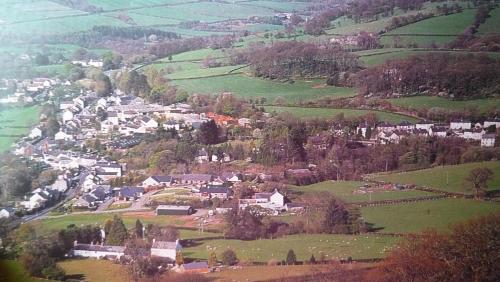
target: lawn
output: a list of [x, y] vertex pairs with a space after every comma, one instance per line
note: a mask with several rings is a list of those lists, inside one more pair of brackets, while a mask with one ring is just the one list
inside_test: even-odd
[[19, 262], [10, 260], [0, 260], [0, 281], [5, 282], [40, 282], [44, 281], [46, 282], [50, 282], [50, 280], [33, 278], [25, 271], [23, 267]]
[[444, 191], [469, 194], [473, 194], [473, 190], [464, 187], [464, 179], [472, 169], [482, 167], [490, 168], [494, 173], [492, 180], [488, 182], [489, 190], [499, 189], [500, 185], [500, 161], [494, 161], [490, 162], [471, 163], [452, 166], [441, 166], [428, 169], [406, 172], [383, 174], [376, 174], [369, 176], [375, 180], [384, 181], [393, 183], [412, 184], [420, 186], [424, 186]]
[[236, 253], [239, 259], [244, 261], [267, 262], [271, 259], [276, 259], [280, 261], [285, 259], [289, 250], [293, 249], [299, 261], [308, 260], [313, 253], [316, 258], [320, 257], [320, 252], [324, 253], [327, 259], [345, 259], [350, 256], [354, 259], [381, 258], [385, 256], [387, 250], [390, 250], [398, 240], [398, 238], [385, 236], [369, 235], [344, 235], [322, 234], [308, 235], [302, 234], [300, 235], [292, 235], [276, 239], [265, 239], [250, 241], [215, 239], [217, 240], [202, 239], [195, 242], [195, 246], [184, 248], [183, 253], [185, 257], [206, 260], [211, 250], [215, 250], [218, 258], [220, 258], [223, 251], [229, 248], [233, 249]]
[[476, 10], [474, 9], [467, 9], [460, 13], [435, 17], [394, 29], [385, 34], [381, 38], [381, 43], [386, 46], [392, 45], [394, 37], [400, 37], [403, 44], [415, 43], [421, 46], [430, 44], [433, 42], [440, 44], [451, 42], [456, 36], [460, 34], [469, 26], [473, 23]]
[[284, 112], [288, 112], [295, 116], [299, 118], [332, 118], [336, 115], [343, 113], [346, 118], [360, 117], [369, 113], [374, 113], [380, 121], [381, 120], [393, 123], [398, 123], [405, 120], [412, 122], [418, 121], [414, 118], [398, 114], [376, 111], [368, 110], [346, 109], [318, 108], [287, 107], [271, 106], [266, 106], [265, 109], [268, 112], [275, 112], [279, 113]]
[[113, 210], [129, 208], [132, 204], [131, 202], [126, 202], [128, 203], [114, 203], [109, 206], [107, 210]]
[[172, 80], [176, 80], [191, 79], [209, 77], [219, 76], [231, 74], [237, 74], [242, 72], [248, 68], [243, 65], [236, 66], [227, 66], [211, 68], [205, 68], [191, 69], [174, 72], [166, 76]]
[[29, 132], [31, 130], [31, 126], [38, 122], [40, 108], [37, 106], [33, 106], [31, 107], [12, 107], [0, 109], [0, 152], [3, 152], [9, 149], [12, 144], [21, 137], [26, 136]]
[[278, 97], [282, 97], [291, 102], [293, 101], [308, 100], [328, 96], [339, 97], [349, 97], [355, 95], [355, 89], [351, 88], [333, 87], [324, 85], [324, 80], [298, 81], [294, 83], [285, 83], [268, 80], [238, 74], [234, 75], [196, 79], [178, 80], [173, 83], [190, 93], [211, 94], [216, 94], [224, 92], [231, 92], [239, 97], [246, 98], [266, 97], [268, 102], [272, 102]]
[[382, 228], [378, 232], [391, 233], [413, 233], [422, 231], [429, 228], [434, 228], [440, 231], [447, 231], [450, 227], [453, 224], [483, 215], [500, 212], [500, 206], [498, 203], [461, 199], [446, 199], [442, 200], [425, 201], [410, 203], [369, 207], [362, 207], [361, 210], [364, 220], [368, 223], [374, 224], [374, 228]]
[[80, 280], [84, 280], [90, 282], [98, 282], [103, 281], [110, 282], [114, 282], [131, 281], [124, 266], [112, 262], [107, 260], [81, 259], [73, 259], [71, 260], [66, 260], [58, 263], [59, 266], [62, 267], [68, 276], [76, 278]]
[[364, 194], [354, 194], [352, 193], [365, 183], [364, 182], [354, 181], [326, 181], [324, 182], [318, 183], [306, 186], [292, 186], [291, 189], [296, 192], [300, 193], [323, 192], [327, 192], [340, 199], [348, 203], [359, 202], [364, 202], [373, 201], [405, 199], [436, 195], [437, 194], [415, 190], [401, 191], [382, 191]]
[[389, 99], [392, 104], [399, 106], [403, 106], [417, 109], [424, 108], [429, 108], [438, 107], [443, 108], [449, 110], [457, 111], [461, 111], [465, 109], [472, 108], [480, 112], [486, 112], [486, 111], [500, 108], [500, 99], [495, 98], [475, 99], [477, 100], [458, 101], [450, 100], [442, 97], [432, 96], [416, 96], [412, 97]]
[[317, 265], [271, 266], [249, 266], [238, 269], [226, 269], [220, 272], [216, 272], [208, 274], [206, 276], [217, 281], [273, 281], [293, 277], [297, 277], [314, 274], [318, 274], [324, 272], [328, 272], [332, 271], [332, 265]]

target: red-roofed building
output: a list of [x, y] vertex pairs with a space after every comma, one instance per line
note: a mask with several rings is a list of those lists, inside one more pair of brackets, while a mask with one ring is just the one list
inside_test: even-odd
[[220, 115], [212, 112], [207, 112], [205, 116], [210, 119], [214, 120], [216, 124], [220, 126], [223, 125], [228, 126], [226, 125], [233, 124], [238, 124], [238, 120], [232, 117], [224, 115]]

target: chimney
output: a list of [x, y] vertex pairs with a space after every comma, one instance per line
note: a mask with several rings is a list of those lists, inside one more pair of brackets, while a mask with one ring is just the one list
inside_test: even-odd
[[153, 245], [154, 244], [156, 240], [155, 239], [154, 237], [152, 243], [153, 241]]
[[78, 244], [77, 240], [75, 240], [74, 242], [74, 246], [75, 248]]

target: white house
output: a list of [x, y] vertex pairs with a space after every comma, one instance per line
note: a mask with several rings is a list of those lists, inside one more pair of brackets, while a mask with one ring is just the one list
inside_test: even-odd
[[52, 190], [56, 190], [60, 192], [66, 192], [66, 191], [68, 188], [68, 183], [66, 179], [65, 180], [63, 175], [59, 175], [58, 178], [51, 187]]
[[239, 208], [244, 209], [249, 206], [259, 206], [266, 209], [270, 209], [278, 212], [284, 209], [285, 205], [285, 198], [277, 189], [272, 193], [256, 193], [253, 198], [249, 199], [239, 199]]
[[14, 215], [14, 209], [10, 208], [3, 208], [1, 209], [0, 210], [0, 218], [8, 218]]
[[407, 121], [403, 121], [397, 125], [396, 128], [397, 130], [406, 131], [410, 131], [416, 128], [417, 127], [413, 124]]
[[176, 258], [176, 254], [182, 250], [182, 247], [178, 239], [174, 242], [162, 241], [158, 241], [154, 239], [153, 238], [153, 243], [151, 249], [151, 255], [152, 257], [156, 257], [167, 258], [173, 260], [174, 262]]
[[69, 110], [65, 110], [62, 116], [62, 119], [64, 123], [68, 123], [66, 122], [73, 120], [74, 116], [73, 112]]
[[164, 186], [169, 187], [172, 185], [173, 181], [173, 177], [169, 176], [151, 176], [142, 182], [143, 187], [149, 187]]
[[68, 134], [61, 130], [55, 134], [54, 139], [57, 140], [72, 141], [74, 139], [72, 135]]
[[428, 122], [420, 122], [415, 125], [416, 127], [416, 129], [423, 129], [427, 131], [427, 132], [431, 132], [431, 129], [434, 125], [434, 123]]
[[49, 195], [43, 191], [41, 192], [36, 192], [30, 197], [28, 201], [25, 201], [21, 203], [26, 209], [31, 210], [45, 206], [46, 203], [49, 199]]
[[465, 130], [463, 133], [463, 138], [467, 139], [474, 140], [478, 141], [482, 139], [483, 134], [482, 130], [476, 130], [472, 129], [470, 130]]
[[158, 127], [158, 122], [153, 119], [150, 118], [145, 116], [141, 118], [141, 125], [147, 128], [148, 129], [154, 129]]
[[482, 137], [481, 142], [481, 146], [484, 147], [493, 147], [495, 146], [495, 142], [496, 136], [493, 134], [484, 134]]
[[493, 125], [494, 126], [496, 127], [494, 128], [500, 128], [500, 118], [496, 118], [492, 119], [489, 119], [485, 120], [484, 124], [484, 128], [486, 128]]
[[462, 130], [471, 129], [472, 125], [472, 123], [468, 120], [461, 119], [459, 120], [454, 120], [450, 122], [450, 129], [455, 130]]
[[119, 164], [115, 162], [100, 162], [96, 163], [96, 168], [100, 171], [107, 173], [113, 173], [117, 177], [121, 177], [122, 175], [122, 166]]
[[41, 137], [42, 137], [42, 132], [40, 128], [36, 127], [32, 129], [29, 135], [30, 138], [35, 139]]
[[91, 244], [80, 244], [75, 241], [73, 250], [72, 251], [72, 255], [75, 256], [82, 257], [99, 259], [106, 258], [114, 258], [118, 259], [124, 256], [125, 251], [125, 247], [121, 246], [111, 246]]

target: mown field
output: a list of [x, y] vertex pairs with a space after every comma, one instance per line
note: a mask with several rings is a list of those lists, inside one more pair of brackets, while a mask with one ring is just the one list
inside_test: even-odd
[[310, 235], [303, 234], [299, 235], [292, 235], [274, 239], [264, 239], [252, 241], [230, 240], [218, 239], [214, 240], [206, 239], [195, 240], [196, 246], [192, 247], [184, 248], [183, 252], [185, 257], [200, 259], [204, 260], [208, 259], [209, 254], [213, 249], [220, 258], [222, 252], [228, 248], [233, 249], [240, 260], [258, 262], [267, 262], [271, 259], [276, 259], [280, 261], [286, 258], [287, 253], [290, 249], [294, 250], [298, 260], [308, 260], [313, 253], [318, 258], [323, 251], [327, 259], [347, 259], [350, 255], [353, 259], [376, 258], [380, 258], [385, 256], [387, 251], [398, 241], [398, 238], [385, 236], [369, 235], [346, 235], [318, 234]]
[[447, 231], [454, 224], [483, 215], [500, 212], [500, 205], [497, 203], [463, 199], [446, 199], [442, 200], [437, 200], [391, 205], [368, 207], [362, 207], [361, 210], [365, 222], [373, 224], [375, 228], [381, 228], [377, 232], [390, 233], [413, 233], [423, 231], [424, 229], [433, 228], [440, 231]]
[[381, 38], [381, 43], [385, 46], [392, 46], [395, 37], [399, 38], [402, 44], [416, 44], [420, 46], [430, 45], [432, 43], [442, 44], [451, 42], [457, 35], [462, 33], [465, 29], [473, 23], [475, 14], [475, 9], [467, 9], [460, 13], [435, 17], [394, 29], [384, 34]]
[[236, 74], [225, 76], [195, 79], [177, 80], [172, 82], [190, 93], [213, 94], [218, 94], [224, 92], [231, 92], [237, 96], [243, 98], [249, 98], [266, 97], [268, 102], [273, 102], [276, 98], [281, 97], [288, 101], [297, 101], [314, 99], [326, 96], [341, 97], [349, 97], [355, 95], [355, 90], [351, 88], [346, 88], [325, 86], [323, 80], [301, 81], [297, 81], [294, 83], [284, 83]]
[[129, 281], [131, 280], [124, 266], [112, 262], [107, 260], [76, 259], [60, 261], [58, 264], [66, 272], [67, 276], [82, 279], [89, 282], [98, 282], [102, 281], [111, 282], [118, 282]]
[[442, 97], [432, 96], [416, 96], [412, 97], [398, 98], [388, 100], [395, 105], [408, 107], [418, 109], [423, 108], [427, 108], [427, 109], [435, 107], [443, 108], [448, 110], [459, 111], [467, 109], [472, 109], [476, 110], [480, 112], [485, 112], [489, 110], [494, 110], [500, 108], [500, 99], [494, 98], [489, 98], [472, 100], [462, 101], [450, 100]]
[[499, 28], [500, 24], [500, 7], [495, 9], [490, 12], [490, 17], [486, 19], [486, 22], [480, 25], [478, 30], [478, 34], [484, 35], [491, 34], [497, 34], [497, 36], [500, 32]]
[[410, 184], [429, 187], [437, 190], [468, 194], [473, 194], [474, 190], [465, 187], [465, 179], [472, 169], [482, 167], [490, 168], [494, 172], [493, 179], [487, 183], [490, 190], [495, 190], [500, 188], [500, 161], [493, 161], [491, 162], [487, 162], [471, 163], [452, 166], [441, 166], [428, 169], [406, 172], [383, 174], [375, 174], [370, 176], [371, 179], [393, 183]]
[[26, 135], [31, 130], [31, 126], [38, 122], [39, 114], [40, 107], [36, 106], [31, 107], [27, 107], [23, 108], [17, 107], [12, 107], [0, 109], [0, 152], [3, 152], [9, 149], [12, 144], [21, 137]]
[[266, 106], [265, 109], [268, 112], [274, 112], [278, 113], [287, 112], [299, 118], [332, 118], [336, 115], [343, 113], [346, 118], [357, 117], [365, 115], [369, 113], [374, 113], [379, 120], [394, 123], [398, 123], [405, 120], [411, 122], [416, 122], [418, 121], [414, 118], [398, 114], [376, 111], [368, 110], [346, 109], [318, 108], [287, 107], [273, 106]]
[[433, 193], [415, 190], [401, 191], [383, 191], [364, 194], [353, 194], [353, 191], [357, 190], [366, 182], [352, 181], [326, 181], [306, 186], [291, 186], [292, 190], [300, 194], [305, 194], [315, 192], [327, 192], [340, 199], [348, 203], [359, 202], [363, 202], [376, 201], [390, 200], [407, 199], [437, 195]]

